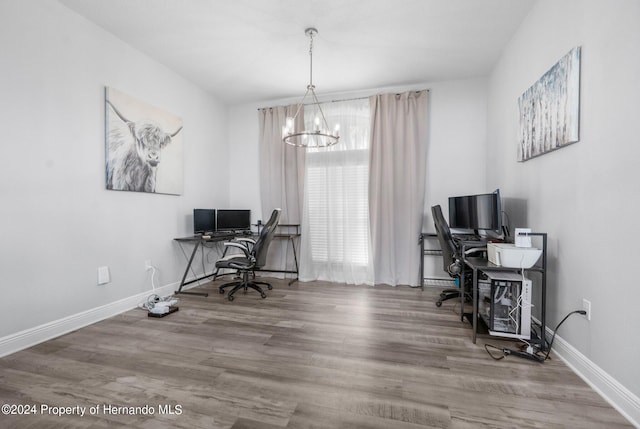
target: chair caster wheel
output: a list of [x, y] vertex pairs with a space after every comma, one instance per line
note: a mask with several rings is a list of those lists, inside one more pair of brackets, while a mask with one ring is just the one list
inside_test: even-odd
[[231, 295], [229, 296], [228, 297], [228, 301], [233, 301], [234, 299], [235, 298]]
[[436, 303], [435, 303], [437, 307], [441, 307], [442, 305], [442, 301], [436, 301]]
[[268, 284], [270, 285], [267, 285], [268, 290], [272, 290], [273, 289], [272, 285]]
[[267, 295], [263, 293], [262, 295], [261, 293], [261, 296], [264, 300], [267, 296]]
[[224, 290], [223, 289], [219, 289], [219, 294], [224, 294]]

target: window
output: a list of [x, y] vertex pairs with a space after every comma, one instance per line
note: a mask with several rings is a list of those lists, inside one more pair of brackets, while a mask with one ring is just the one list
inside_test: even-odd
[[[306, 257], [304, 265], [312, 267], [313, 273], [310, 278], [351, 283], [372, 283], [367, 276], [370, 270], [369, 216], [368, 197], [370, 112], [368, 99], [323, 104], [323, 111], [329, 124], [340, 123], [341, 137], [339, 144], [328, 148], [308, 149], [306, 162], [304, 215], [305, 221], [302, 255]], [[314, 118], [305, 116], [305, 122], [313, 125]]]

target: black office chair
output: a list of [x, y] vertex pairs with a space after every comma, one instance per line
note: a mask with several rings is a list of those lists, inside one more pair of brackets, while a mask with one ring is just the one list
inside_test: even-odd
[[266, 294], [259, 285], [266, 285], [269, 290], [273, 289], [270, 283], [260, 281], [256, 281], [253, 275], [250, 280], [250, 274], [254, 274], [254, 270], [262, 268], [266, 262], [268, 249], [273, 237], [280, 218], [281, 209], [274, 209], [270, 218], [261, 231], [259, 237], [255, 242], [245, 239], [241, 242], [226, 242], [225, 246], [235, 247], [242, 250], [242, 254], [234, 255], [221, 259], [216, 262], [216, 268], [236, 269], [242, 277], [241, 280], [224, 284], [218, 287], [219, 293], [223, 294], [226, 288], [232, 287], [227, 296], [229, 301], [233, 301], [235, 292], [243, 288], [245, 293], [249, 287], [259, 292], [262, 298], [266, 298]]
[[453, 238], [448, 224], [444, 218], [440, 205], [434, 205], [431, 209], [435, 227], [443, 258], [443, 268], [452, 278], [456, 279], [459, 285], [459, 289], [448, 289], [441, 292], [440, 298], [435, 304], [440, 307], [443, 301], [461, 297], [461, 293], [465, 293], [465, 298], [471, 298], [465, 291], [467, 285], [465, 279], [460, 279], [460, 274], [462, 270], [462, 262], [460, 256], [460, 251]]

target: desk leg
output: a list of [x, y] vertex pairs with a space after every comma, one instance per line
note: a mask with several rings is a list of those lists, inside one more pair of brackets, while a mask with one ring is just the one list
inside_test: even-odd
[[419, 276], [419, 282], [421, 290], [424, 291], [424, 239], [421, 233], [419, 240], [420, 246], [420, 255]]
[[289, 239], [291, 242], [294, 257], [295, 267], [296, 278], [291, 280], [288, 284], [289, 286], [293, 283], [297, 281], [298, 281], [299, 271], [298, 261], [297, 256], [295, 244], [295, 240], [293, 236], [290, 236]]
[[472, 271], [472, 285], [473, 283], [472, 290], [473, 298], [472, 321], [473, 329], [472, 338], [474, 345], [476, 342], [477, 330], [478, 316], [477, 312], [478, 306], [478, 286], [477, 282], [478, 278], [478, 272], [475, 267]]
[[467, 268], [464, 262], [461, 267], [461, 271], [458, 278], [460, 290], [460, 312], [461, 322], [464, 322], [465, 315], [464, 311], [465, 297], [465, 280], [466, 276], [465, 272]]
[[185, 284], [186, 278], [191, 267], [194, 258], [201, 243], [200, 241], [197, 241], [192, 252], [190, 257], [186, 268], [181, 281], [179, 288], [175, 293], [178, 294], [186, 294], [203, 296], [207, 297], [209, 293], [198, 292], [182, 291], [183, 287]]

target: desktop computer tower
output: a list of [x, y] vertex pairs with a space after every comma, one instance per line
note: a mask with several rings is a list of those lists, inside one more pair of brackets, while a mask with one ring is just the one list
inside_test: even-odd
[[480, 316], [486, 324], [491, 335], [513, 338], [530, 339], [531, 333], [531, 293], [532, 281], [516, 273], [495, 271], [485, 271], [487, 279], [478, 283], [478, 310]]

